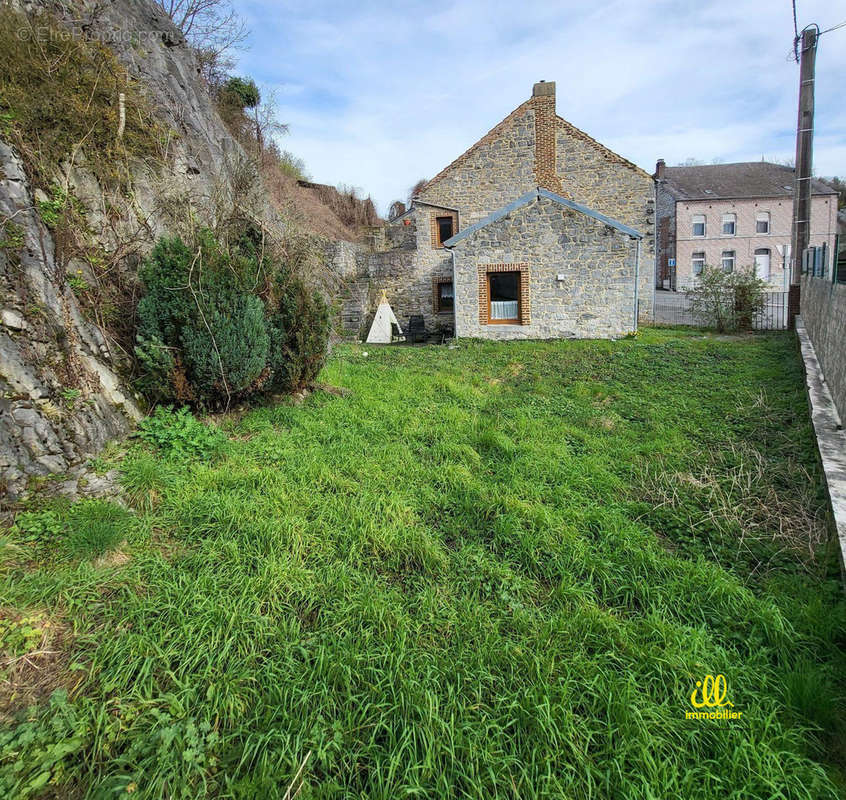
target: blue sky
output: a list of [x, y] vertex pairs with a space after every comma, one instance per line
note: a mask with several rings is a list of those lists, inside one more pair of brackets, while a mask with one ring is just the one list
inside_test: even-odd
[[[251, 29], [249, 49], [238, 55], [237, 73], [254, 77], [262, 88], [276, 90], [281, 120], [291, 127], [279, 144], [304, 160], [314, 181], [355, 186], [372, 196], [383, 213], [392, 199], [404, 199], [415, 180], [433, 176], [530, 95], [532, 84], [541, 79], [556, 81], [558, 114], [651, 173], [659, 156], [672, 165], [690, 157], [710, 162], [793, 158], [799, 69], [789, 56], [794, 35], [790, 0], [620, 0], [589, 2], [446, 0], [375, 2], [368, 0], [234, 0]], [[821, 36], [817, 62], [815, 172], [820, 175], [846, 174], [846, 105], [841, 94], [846, 74], [846, 32], [845, 28]], [[846, 20], [846, 0], [798, 0], [799, 26], [816, 21], [823, 29]]]

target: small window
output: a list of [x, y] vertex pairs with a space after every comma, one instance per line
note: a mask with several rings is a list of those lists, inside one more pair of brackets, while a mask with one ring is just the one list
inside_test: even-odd
[[705, 252], [694, 252], [692, 255], [692, 274], [695, 276], [701, 275], [705, 265]]
[[692, 220], [692, 237], [705, 237], [706, 233], [706, 219], [704, 215], [693, 215]]
[[437, 236], [437, 242], [439, 247], [442, 247], [444, 242], [451, 238], [454, 234], [454, 221], [452, 216], [436, 216]]
[[452, 281], [448, 280], [445, 280], [436, 282], [435, 307], [436, 312], [452, 312], [454, 309], [454, 290]]
[[736, 234], [736, 214], [732, 213], [727, 213], [722, 216], [722, 235], [733, 236]]
[[520, 298], [521, 282], [521, 272], [516, 271], [512, 272], [488, 272], [489, 307], [488, 319], [491, 324], [519, 324], [521, 320]]
[[756, 215], [756, 234], [770, 234], [770, 216], [769, 212], [758, 212]]
[[728, 250], [726, 251], [722, 251], [721, 263], [723, 271], [730, 273], [734, 271], [736, 258], [736, 253], [732, 250]]

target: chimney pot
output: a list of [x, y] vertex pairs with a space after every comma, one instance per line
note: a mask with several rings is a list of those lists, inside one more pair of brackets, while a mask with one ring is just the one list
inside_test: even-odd
[[659, 180], [664, 179], [665, 175], [665, 159], [658, 159], [656, 165], [655, 178]]
[[533, 97], [544, 96], [550, 96], [555, 97], [555, 88], [556, 86], [554, 81], [546, 81], [542, 80], [539, 82], [534, 84], [533, 89]]

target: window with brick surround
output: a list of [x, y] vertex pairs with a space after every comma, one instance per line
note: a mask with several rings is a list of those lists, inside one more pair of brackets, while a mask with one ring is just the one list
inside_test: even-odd
[[736, 233], [736, 214], [732, 213], [727, 213], [722, 215], [722, 234], [728, 236], [734, 236]]
[[732, 250], [722, 251], [721, 263], [723, 271], [730, 273], [734, 271], [736, 258], [736, 251]]
[[706, 220], [705, 215], [695, 214], [692, 218], [692, 237], [703, 238], [706, 234]]
[[454, 290], [453, 283], [451, 278], [433, 278], [433, 311], [436, 313], [452, 313], [454, 309]]
[[756, 234], [769, 234], [770, 230], [770, 213], [765, 211], [756, 213]]
[[692, 262], [691, 260], [692, 273], [694, 276], [698, 276], [702, 274], [705, 264], [705, 252], [692, 252]]
[[438, 249], [443, 247], [443, 243], [453, 236], [458, 232], [458, 217], [457, 212], [444, 211], [440, 211], [432, 214], [431, 221], [431, 233], [432, 247]]
[[483, 265], [478, 268], [479, 276], [479, 316], [481, 325], [507, 324], [516, 325], [527, 325], [530, 321], [529, 294], [529, 276], [528, 265], [524, 263]]

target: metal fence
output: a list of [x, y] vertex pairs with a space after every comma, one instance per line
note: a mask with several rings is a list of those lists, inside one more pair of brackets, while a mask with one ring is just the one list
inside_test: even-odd
[[[714, 327], [714, 322], [693, 313], [687, 293], [656, 290], [653, 309], [652, 324], [661, 325], [682, 325], [704, 327]], [[766, 292], [763, 309], [751, 320], [751, 328], [755, 330], [787, 330], [787, 322], [788, 292]]]

